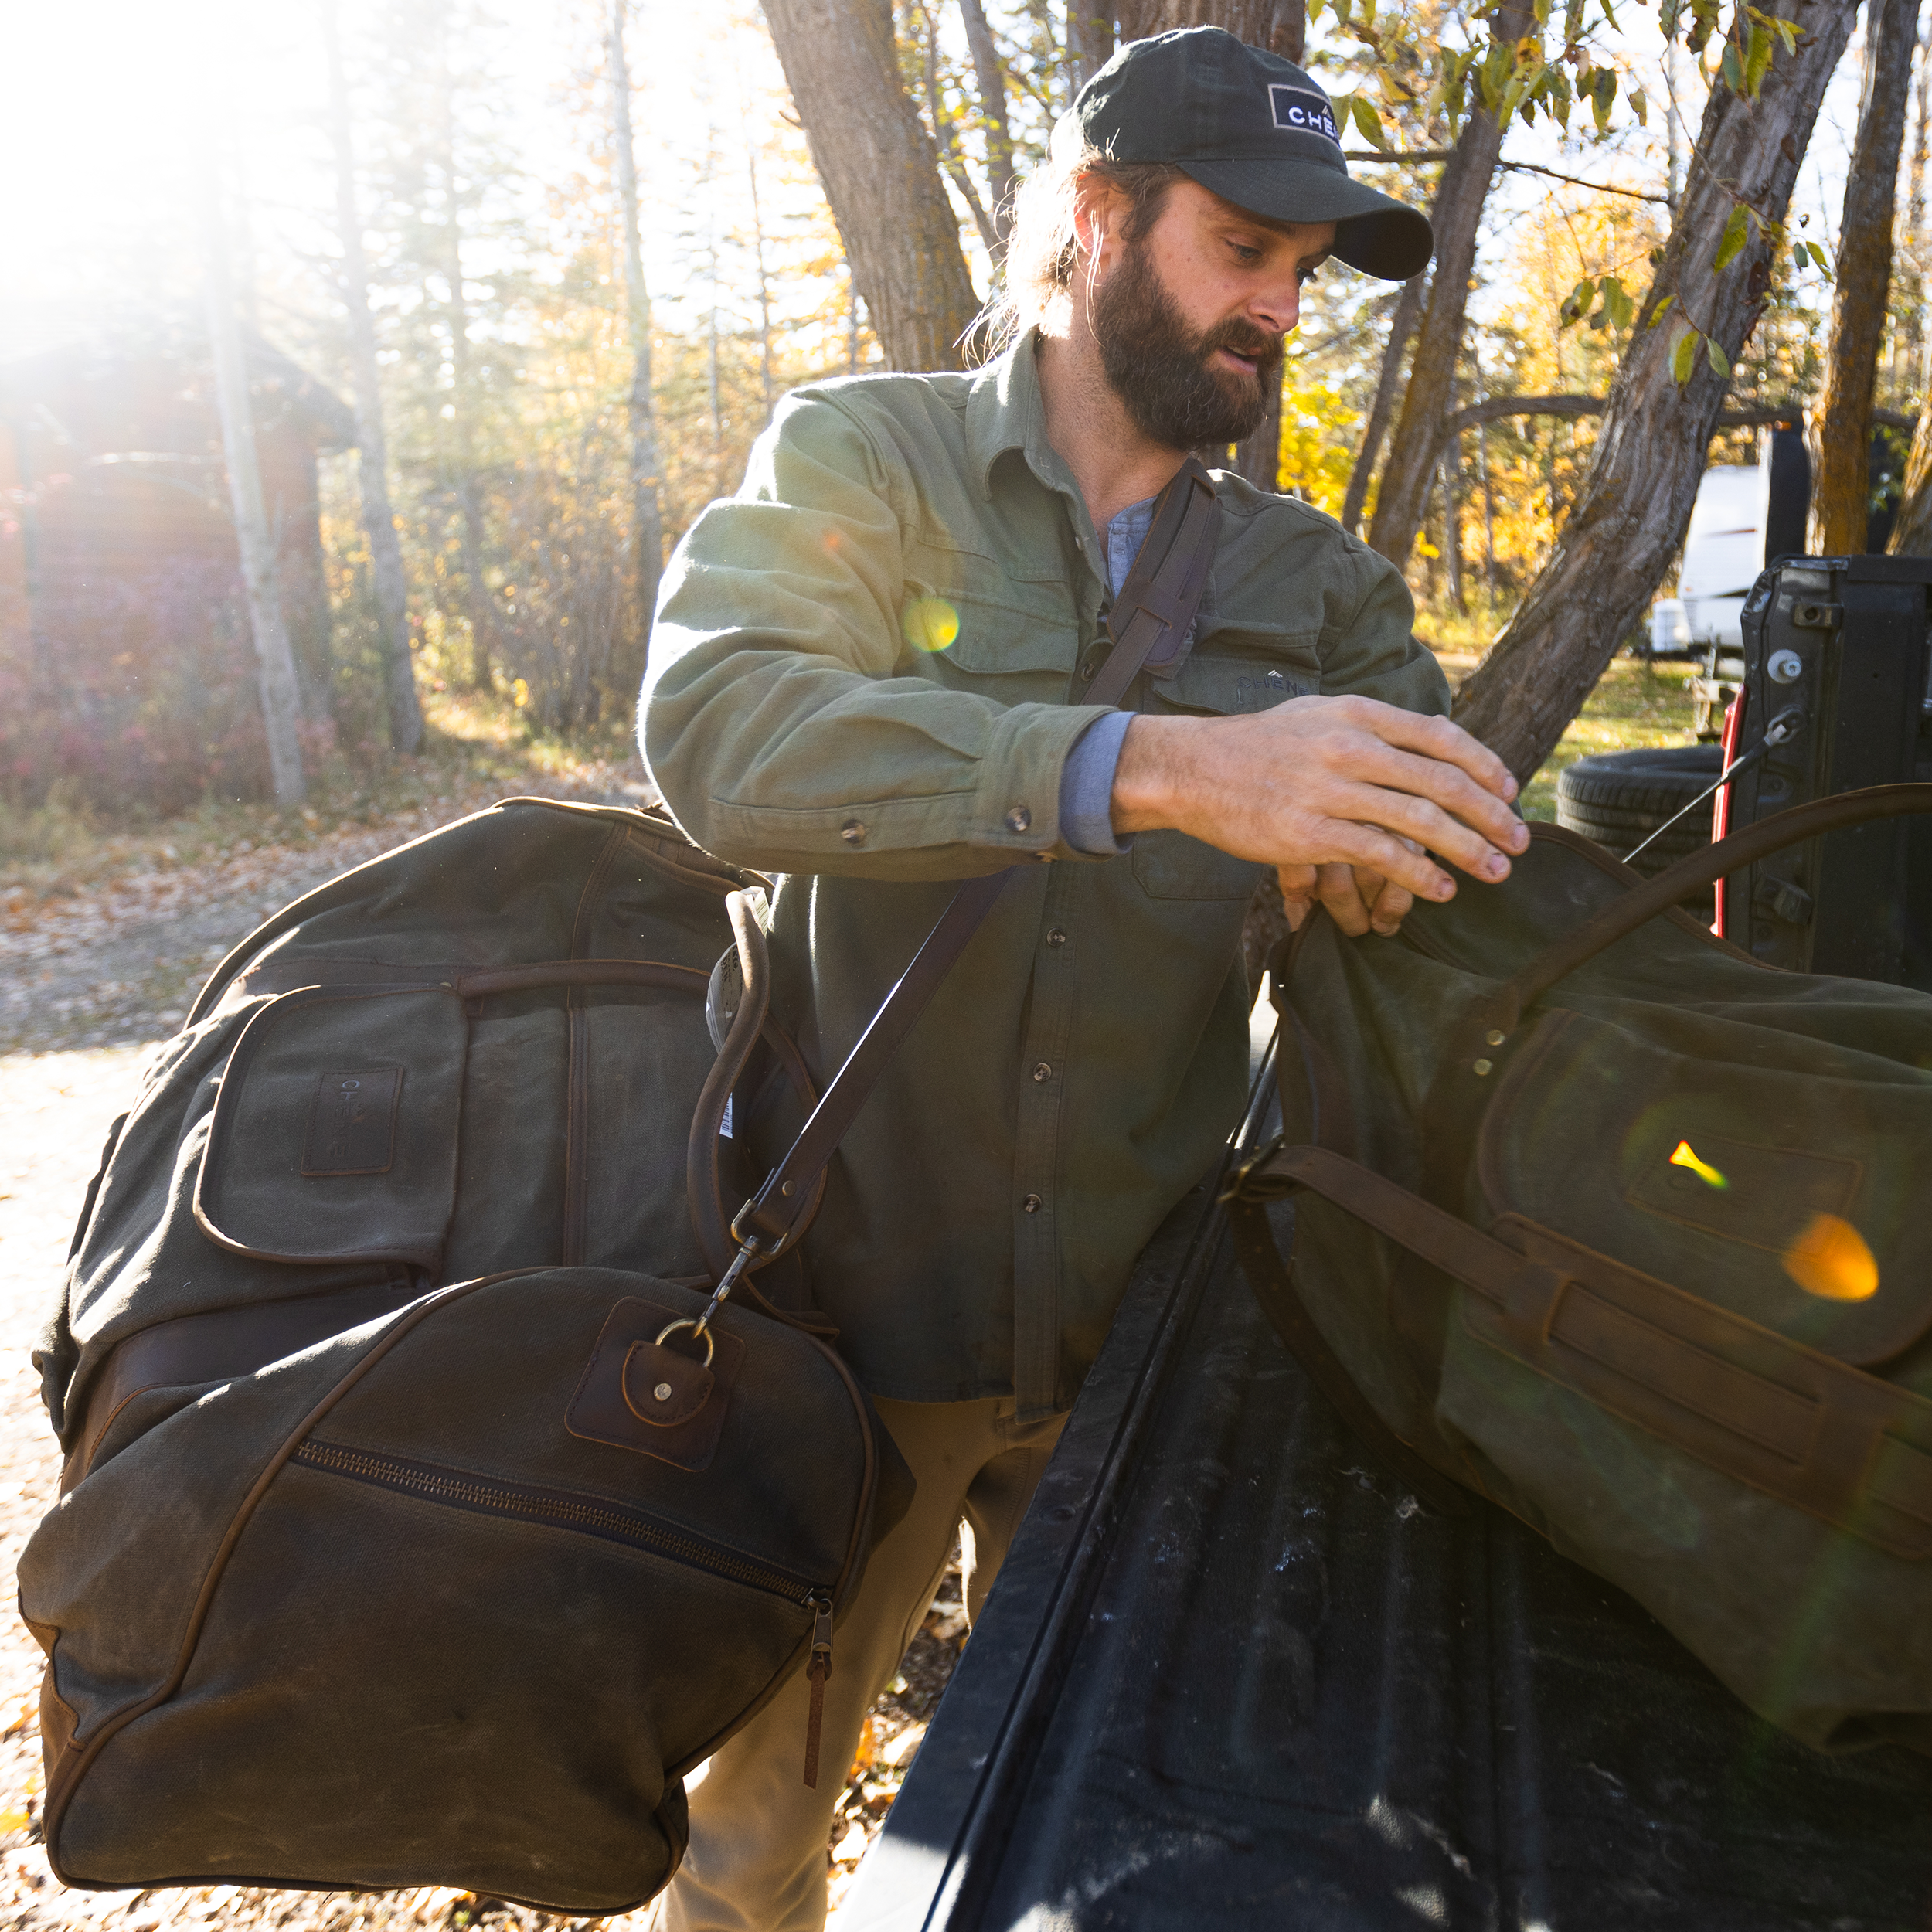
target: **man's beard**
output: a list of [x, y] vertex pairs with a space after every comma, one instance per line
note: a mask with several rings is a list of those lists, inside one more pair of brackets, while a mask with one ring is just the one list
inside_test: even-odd
[[[1258, 429], [1279, 379], [1284, 357], [1283, 340], [1235, 317], [1198, 334], [1192, 332], [1151, 263], [1143, 243], [1128, 244], [1115, 273], [1101, 281], [1093, 300], [1092, 321], [1106, 374], [1141, 434], [1162, 447], [1180, 450], [1241, 441]], [[1223, 347], [1257, 362], [1253, 377], [1216, 370], [1209, 359]]]

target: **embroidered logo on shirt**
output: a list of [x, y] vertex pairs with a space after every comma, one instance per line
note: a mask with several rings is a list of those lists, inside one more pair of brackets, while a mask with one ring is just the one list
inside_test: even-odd
[[1235, 685], [1236, 709], [1243, 713], [1270, 708], [1291, 698], [1310, 695], [1308, 688], [1286, 677], [1280, 670], [1270, 670], [1265, 674], [1238, 677]]
[[1316, 90], [1279, 83], [1270, 85], [1269, 92], [1274, 125], [1284, 130], [1315, 133], [1340, 146], [1340, 134], [1328, 98]]

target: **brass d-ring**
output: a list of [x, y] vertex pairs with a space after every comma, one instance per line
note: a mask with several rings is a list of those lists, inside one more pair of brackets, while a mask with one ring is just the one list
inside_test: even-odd
[[703, 1366], [708, 1371], [712, 1366], [715, 1349], [713, 1336], [706, 1324], [685, 1318], [674, 1321], [661, 1330], [655, 1338], [655, 1345], [662, 1345], [668, 1336], [680, 1328], [689, 1328], [703, 1337], [706, 1351]]

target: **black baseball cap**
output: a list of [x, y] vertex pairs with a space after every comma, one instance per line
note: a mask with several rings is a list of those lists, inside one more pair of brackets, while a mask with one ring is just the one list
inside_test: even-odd
[[1430, 224], [1424, 214], [1349, 176], [1329, 97], [1302, 69], [1219, 28], [1198, 27], [1169, 32], [1123, 45], [1080, 91], [1072, 111], [1087, 142], [1117, 162], [1174, 164], [1204, 187], [1246, 210], [1281, 221], [1335, 223], [1335, 257], [1365, 273], [1385, 279], [1407, 280], [1427, 265], [1434, 245]]

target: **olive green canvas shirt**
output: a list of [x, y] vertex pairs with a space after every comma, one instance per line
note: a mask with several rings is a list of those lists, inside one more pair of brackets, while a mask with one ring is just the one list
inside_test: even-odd
[[[680, 825], [707, 850], [782, 876], [773, 906], [774, 1006], [821, 1082], [837, 1069], [962, 876], [1019, 868], [847, 1134], [806, 1248], [817, 1301], [841, 1325], [841, 1346], [869, 1389], [892, 1398], [939, 1402], [1013, 1393], [1024, 1418], [1066, 1406], [1098, 1351], [1137, 1253], [1178, 1198], [1207, 1171], [1241, 1111], [1249, 1049], [1240, 932], [1260, 869], [1173, 831], [1141, 832], [1121, 855], [1097, 859], [1068, 845], [1057, 823], [1062, 769], [1074, 741], [1104, 713], [1077, 700], [1107, 650], [1105, 553], [1070, 472], [1047, 442], [1032, 336], [977, 373], [867, 376], [811, 386], [783, 401], [735, 497], [708, 507], [676, 549], [659, 600], [639, 731], [651, 775]], [[1175, 675], [1137, 682], [1131, 708], [1205, 717], [1256, 712], [1301, 694], [1359, 692], [1424, 713], [1448, 708], [1442, 673], [1411, 635], [1413, 605], [1399, 573], [1323, 514], [1218, 473], [1223, 528], [1192, 648]]]

